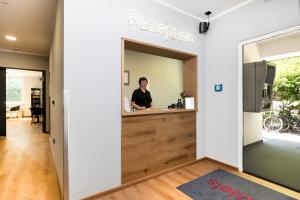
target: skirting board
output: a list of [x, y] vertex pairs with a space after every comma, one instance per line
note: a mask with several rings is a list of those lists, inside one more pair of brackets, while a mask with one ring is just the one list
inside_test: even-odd
[[260, 140], [255, 142], [245, 145], [244, 147], [243, 145], [243, 148], [247, 147], [258, 144], [263, 142], [263, 140]]
[[82, 199], [85, 200], [91, 200], [108, 195], [109, 194], [119, 191], [132, 186], [161, 175], [167, 173], [171, 171], [178, 170], [176, 169], [182, 168], [186, 166], [191, 165], [204, 160], [208, 160], [210, 161], [231, 169], [238, 171], [238, 168], [216, 160], [207, 157], [203, 157], [203, 158], [189, 162], [185, 163], [169, 169], [165, 170], [162, 171], [151, 175], [134, 181], [121, 185], [105, 191], [95, 194], [85, 198]]
[[58, 186], [61, 199], [63, 199], [62, 196], [63, 198], [62, 194], [61, 183], [59, 183], [59, 180], [57, 168], [54, 160], [54, 150], [52, 144], [52, 139], [53, 138], [49, 137], [49, 142], [51, 150], [51, 155], [52, 161], [54, 165], [55, 169], [55, 172], [56, 178], [58, 182]]

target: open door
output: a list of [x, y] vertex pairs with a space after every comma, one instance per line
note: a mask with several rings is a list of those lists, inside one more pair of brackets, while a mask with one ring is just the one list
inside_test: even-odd
[[6, 69], [4, 68], [0, 68], [0, 137], [2, 136], [6, 136]]

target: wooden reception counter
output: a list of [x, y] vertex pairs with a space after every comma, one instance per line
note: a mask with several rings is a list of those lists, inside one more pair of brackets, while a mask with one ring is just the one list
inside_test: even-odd
[[125, 112], [123, 113], [123, 117], [130, 116], [144, 115], [159, 114], [176, 113], [190, 112], [194, 112], [197, 110], [195, 109], [162, 109], [153, 108], [145, 110], [140, 110], [133, 112]]
[[172, 109], [153, 109], [127, 113], [123, 113], [122, 120], [122, 184], [127, 183], [173, 167], [192, 161], [196, 159], [196, 110]]
[[182, 79], [183, 83], [182, 88], [177, 94], [179, 94], [183, 91], [188, 91], [194, 99], [195, 104], [194, 107], [197, 108], [198, 97], [197, 92], [197, 79], [197, 67], [198, 59], [197, 55], [151, 44], [126, 38], [122, 38], [121, 53], [122, 57], [121, 62], [121, 86], [122, 90], [121, 94], [122, 100], [121, 106], [122, 118], [122, 145], [121, 149], [122, 153], [122, 184], [126, 183], [152, 175], [175, 167], [196, 160], [196, 110], [162, 109], [155, 109], [126, 113], [124, 108], [125, 86], [130, 84], [129, 77], [124, 75], [125, 65], [125, 50], [135, 51], [136, 52], [180, 60], [182, 61]]

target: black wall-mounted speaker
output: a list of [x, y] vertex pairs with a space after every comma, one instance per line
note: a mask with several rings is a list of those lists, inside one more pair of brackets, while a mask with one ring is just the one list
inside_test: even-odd
[[208, 31], [210, 23], [208, 22], [200, 22], [199, 27], [199, 33], [206, 33]]

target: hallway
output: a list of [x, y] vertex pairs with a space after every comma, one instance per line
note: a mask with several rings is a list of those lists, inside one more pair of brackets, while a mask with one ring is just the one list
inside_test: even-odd
[[23, 199], [56, 200], [60, 199], [59, 189], [57, 177], [55, 171], [54, 162], [52, 158], [49, 139], [49, 135], [42, 133], [42, 124], [30, 124], [30, 118], [26, 119], [14, 120], [7, 120], [7, 139], [0, 138], [0, 200], [12, 199], [16, 200]]

